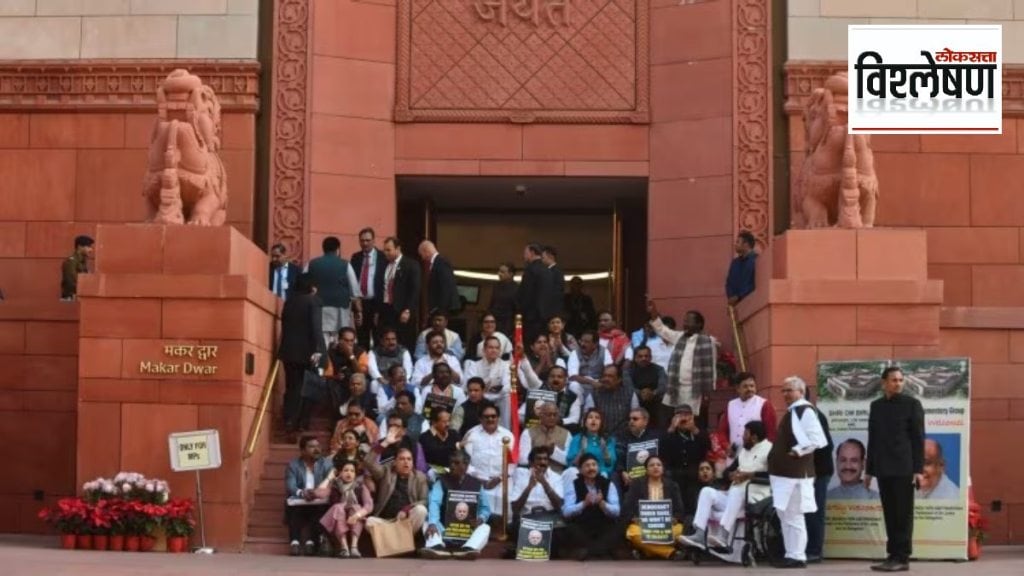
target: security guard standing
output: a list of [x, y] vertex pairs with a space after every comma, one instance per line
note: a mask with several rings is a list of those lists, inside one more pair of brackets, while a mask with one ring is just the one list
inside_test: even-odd
[[88, 273], [88, 260], [92, 257], [94, 249], [94, 239], [85, 235], [75, 237], [74, 244], [74, 252], [62, 263], [61, 294], [61, 299], [68, 301], [76, 299], [77, 291], [77, 275], [81, 273]]

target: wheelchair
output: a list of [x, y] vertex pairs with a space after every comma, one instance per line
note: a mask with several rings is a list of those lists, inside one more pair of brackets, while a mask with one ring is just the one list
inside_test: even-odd
[[713, 526], [717, 529], [717, 521], [712, 520], [705, 532], [705, 549], [687, 547], [691, 560], [695, 566], [706, 560], [715, 559], [731, 563], [739, 563], [746, 567], [756, 567], [759, 562], [771, 564], [782, 560], [784, 556], [784, 549], [780, 521], [773, 504], [773, 498], [768, 496], [754, 503], [749, 503], [749, 491], [751, 485], [769, 485], [768, 479], [754, 477], [746, 486], [744, 497], [745, 506], [743, 514], [737, 519], [732, 540], [723, 548], [715, 548], [708, 546], [707, 537], [711, 532]]

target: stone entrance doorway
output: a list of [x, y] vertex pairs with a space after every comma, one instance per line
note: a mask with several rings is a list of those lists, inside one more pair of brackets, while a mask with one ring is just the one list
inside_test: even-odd
[[470, 335], [476, 332], [480, 314], [487, 310], [499, 263], [511, 262], [521, 269], [523, 247], [530, 241], [557, 247], [559, 264], [569, 281], [574, 275], [584, 279], [584, 291], [592, 297], [596, 308], [611, 310], [626, 330], [642, 322], [647, 273], [647, 180], [643, 178], [441, 177], [399, 177], [397, 186], [398, 198], [397, 230], [408, 254], [424, 237], [433, 240], [454, 265], [459, 285], [467, 297], [467, 306], [456, 323]]

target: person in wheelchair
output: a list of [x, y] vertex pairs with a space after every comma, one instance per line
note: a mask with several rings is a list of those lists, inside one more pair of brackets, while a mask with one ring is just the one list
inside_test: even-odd
[[[762, 421], [750, 421], [745, 424], [742, 440], [743, 444], [736, 460], [724, 473], [730, 481], [729, 490], [720, 490], [714, 486], [705, 487], [700, 492], [693, 522], [694, 531], [679, 538], [680, 544], [703, 549], [725, 549], [731, 546], [737, 519], [747, 505], [756, 503], [771, 495], [770, 488], [767, 484], [767, 459], [773, 443], [766, 439], [766, 428]], [[708, 525], [710, 519], [717, 519], [722, 532], [720, 536], [709, 532]], [[764, 483], [750, 482], [755, 478], [759, 479]]]

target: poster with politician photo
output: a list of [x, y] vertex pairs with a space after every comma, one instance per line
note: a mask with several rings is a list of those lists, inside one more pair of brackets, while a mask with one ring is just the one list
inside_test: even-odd
[[904, 375], [902, 394], [917, 398], [921, 403], [925, 418], [922, 481], [915, 494], [914, 557], [919, 559], [966, 560], [967, 535], [967, 482], [970, 433], [970, 361], [966, 358], [934, 359], [842, 361], [819, 362], [817, 378], [818, 407], [828, 419], [833, 438], [835, 471], [826, 493], [826, 555], [831, 558], [876, 558], [885, 556], [886, 535], [876, 480], [866, 487], [864, 480], [871, 448], [868, 442], [868, 426], [872, 402], [884, 396], [881, 374], [886, 366], [898, 366]]
[[551, 544], [553, 528], [553, 523], [549, 521], [539, 521], [523, 518], [520, 523], [516, 553], [516, 560], [537, 561], [546, 561], [550, 559]]
[[625, 469], [631, 479], [642, 478], [646, 476], [646, 462], [652, 456], [658, 456], [659, 441], [656, 439], [639, 442], [631, 443], [627, 445]]
[[445, 529], [444, 540], [466, 541], [471, 537], [474, 529], [472, 522], [477, 515], [479, 492], [449, 490], [444, 520]]

